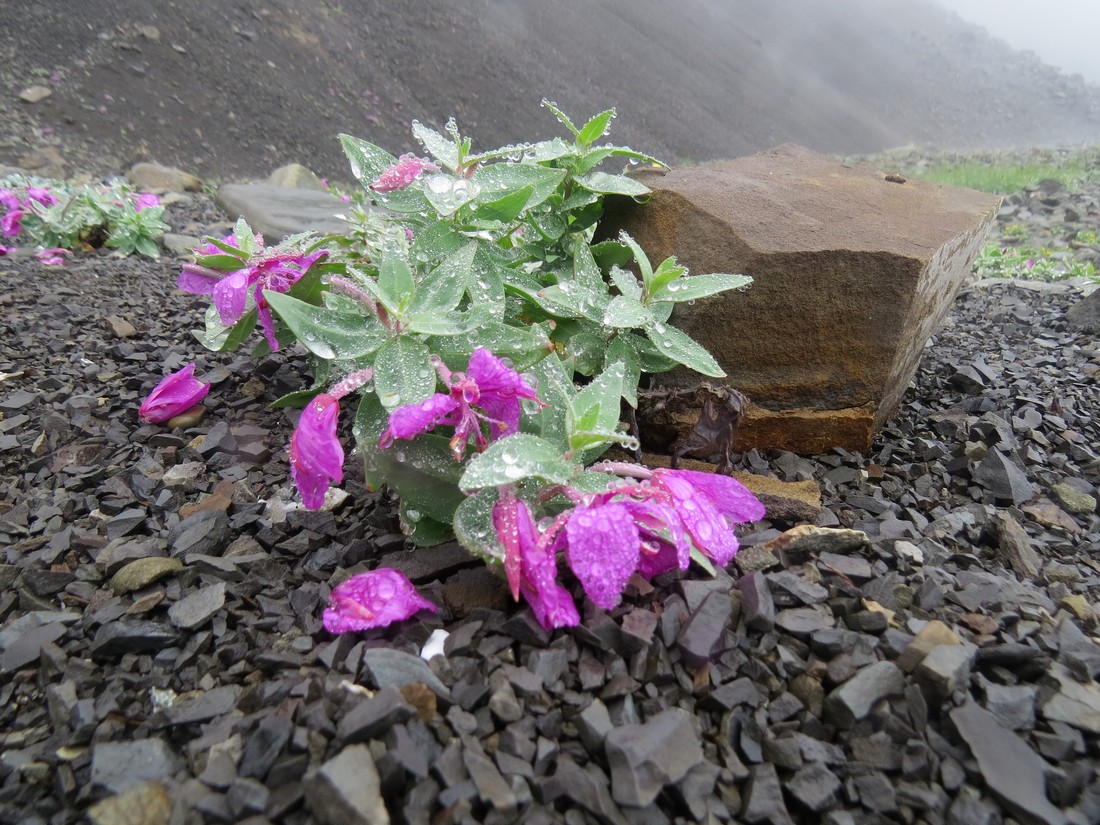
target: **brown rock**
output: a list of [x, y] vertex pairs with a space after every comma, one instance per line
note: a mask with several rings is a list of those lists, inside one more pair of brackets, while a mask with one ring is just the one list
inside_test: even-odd
[[28, 103], [36, 103], [50, 96], [53, 92], [49, 87], [41, 85], [33, 85], [23, 90], [19, 93], [19, 99]]
[[[754, 277], [752, 288], [678, 305], [672, 321], [710, 351], [729, 375], [725, 382], [748, 395], [754, 405], [742, 425], [736, 449], [779, 448], [814, 454], [835, 446], [865, 451], [875, 430], [893, 415], [919, 360], [925, 342], [940, 323], [978, 252], [999, 203], [995, 196], [914, 180], [901, 184], [884, 181], [883, 173], [869, 166], [853, 166], [790, 144], [751, 157], [666, 172], [642, 172], [637, 177], [654, 191], [646, 206], [622, 198], [610, 203], [600, 230], [613, 238], [623, 228], [639, 241], [654, 264], [673, 254], [694, 273], [740, 272]], [[699, 379], [684, 369], [661, 376], [668, 386], [693, 386]]]
[[223, 512], [227, 512], [233, 501], [233, 497], [236, 487], [235, 483], [228, 479], [223, 479], [209, 495], [197, 503], [191, 503], [180, 506], [179, 515], [181, 521], [198, 512], [209, 510], [217, 510]]
[[962, 642], [952, 629], [939, 620], [931, 620], [905, 648], [897, 660], [898, 666], [907, 672], [914, 670], [933, 648], [945, 644], [958, 645]]
[[324, 191], [326, 188], [316, 174], [302, 164], [292, 163], [280, 167], [271, 173], [267, 181], [267, 185], [286, 188], [310, 189]]
[[789, 522], [812, 521], [820, 514], [822, 500], [820, 489], [817, 483], [811, 480], [792, 482], [786, 482], [770, 477], [743, 472], [736, 472], [731, 475], [753, 492], [765, 507], [767, 518]]
[[157, 163], [143, 162], [134, 165], [126, 174], [127, 181], [136, 189], [141, 191], [158, 193], [192, 191], [202, 191], [202, 182], [195, 176], [173, 167], [168, 167]]
[[791, 528], [762, 546], [784, 559], [789, 564], [797, 564], [826, 552], [841, 554], [848, 554], [869, 544], [868, 536], [862, 531], [847, 529], [819, 527], [814, 525], [805, 524]]
[[1040, 558], [1031, 545], [1030, 538], [1024, 528], [1008, 513], [1002, 511], [996, 513], [992, 520], [992, 526], [998, 540], [998, 550], [1003, 559], [1022, 577], [1033, 579], [1038, 576], [1040, 568]]
[[416, 709], [418, 718], [428, 724], [437, 714], [437, 701], [436, 694], [425, 684], [421, 682], [414, 682], [400, 687], [399, 689], [405, 701]]
[[137, 330], [128, 320], [116, 315], [110, 315], [106, 319], [114, 336], [118, 338], [129, 338], [137, 335]]

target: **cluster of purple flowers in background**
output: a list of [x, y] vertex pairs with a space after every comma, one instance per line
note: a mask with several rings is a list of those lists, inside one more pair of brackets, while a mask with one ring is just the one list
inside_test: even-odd
[[[327, 255], [327, 251], [321, 250], [308, 255], [296, 250], [264, 250], [248, 258], [245, 266], [232, 272], [220, 271], [194, 263], [185, 264], [177, 282], [179, 288], [188, 293], [212, 296], [223, 326], [232, 327], [245, 313], [250, 288], [257, 311], [257, 317], [267, 341], [273, 351], [279, 350], [273, 318], [268, 304], [262, 294], [266, 290], [284, 293], [302, 278], [315, 262]], [[209, 244], [195, 252], [200, 255], [212, 255], [221, 252], [215, 245]], [[238, 243], [232, 234], [223, 239], [223, 243], [236, 247]], [[263, 245], [262, 235], [255, 237], [259, 246]]]

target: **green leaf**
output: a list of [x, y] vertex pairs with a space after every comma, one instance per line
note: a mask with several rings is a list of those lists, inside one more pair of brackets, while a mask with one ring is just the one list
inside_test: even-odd
[[480, 193], [479, 185], [472, 185], [464, 177], [454, 178], [442, 173], [428, 176], [421, 190], [433, 209], [442, 217], [448, 218], [465, 205], [475, 200]]
[[610, 278], [612, 282], [618, 289], [622, 295], [635, 300], [641, 302], [643, 295], [643, 290], [636, 277], [633, 272], [615, 265], [611, 267]]
[[578, 450], [593, 446], [584, 436], [600, 436], [602, 440], [621, 440], [615, 435], [619, 422], [623, 382], [625, 367], [620, 361], [608, 366], [603, 372], [576, 395], [570, 406], [569, 437], [571, 449]]
[[591, 250], [598, 266], [604, 271], [610, 271], [612, 266], [626, 267], [634, 257], [630, 248], [622, 241], [610, 240], [591, 245]]
[[315, 387], [296, 391], [285, 394], [267, 406], [272, 410], [285, 408], [300, 409], [305, 407], [321, 390]]
[[410, 251], [410, 256], [413, 260], [430, 264], [440, 260], [464, 246], [468, 242], [467, 238], [457, 232], [450, 222], [438, 221], [431, 224], [417, 235]]
[[608, 335], [601, 330], [597, 331], [589, 328], [586, 324], [582, 331], [576, 332], [569, 336], [565, 341], [565, 355], [572, 360], [574, 370], [581, 375], [590, 376], [595, 374], [602, 369], [605, 363]]
[[744, 275], [715, 273], [676, 278], [656, 288], [650, 295], [650, 300], [655, 301], [680, 302], [695, 300], [733, 289], [741, 289], [751, 285], [753, 278]]
[[574, 281], [581, 285], [585, 290], [602, 291], [607, 289], [601, 272], [592, 253], [592, 249], [586, 239], [580, 235], [574, 238], [573, 251], [573, 271]]
[[205, 329], [193, 331], [193, 335], [203, 346], [212, 351], [219, 352], [228, 352], [235, 351], [251, 333], [255, 327], [257, 319], [257, 310], [253, 308], [247, 312], [231, 327], [225, 327], [221, 324], [220, 315], [215, 305], [210, 305], [207, 309], [205, 315]]
[[713, 357], [700, 345], [680, 330], [668, 324], [655, 324], [645, 331], [650, 340], [655, 344], [660, 353], [706, 376], [720, 378], [726, 375]]
[[292, 332], [305, 348], [318, 357], [328, 360], [347, 360], [363, 357], [376, 351], [388, 338], [390, 334], [374, 316], [358, 312], [349, 312], [313, 306], [290, 296], [272, 291], [264, 291], [264, 296], [273, 310]]
[[426, 515], [420, 510], [406, 497], [400, 497], [399, 514], [402, 532], [411, 539], [419, 547], [430, 547], [446, 542], [455, 537], [450, 521], [443, 522]]
[[464, 295], [470, 278], [477, 249], [477, 242], [467, 242], [464, 246], [448, 255], [422, 279], [416, 290], [415, 298], [409, 308], [410, 314], [438, 312], [447, 312], [456, 308]]
[[583, 146], [588, 146], [606, 134], [611, 120], [615, 117], [617, 111], [613, 108], [604, 111], [592, 117], [584, 126], [577, 135], [577, 143]]
[[641, 376], [641, 361], [636, 346], [632, 343], [638, 336], [628, 335], [617, 335], [610, 343], [607, 348], [606, 358], [608, 363], [619, 362], [623, 364], [624, 374], [622, 388], [622, 396], [630, 406], [636, 409], [638, 405], [637, 391]]
[[478, 168], [473, 179], [480, 187], [479, 203], [489, 203], [498, 199], [503, 195], [530, 186], [531, 192], [522, 208], [528, 210], [542, 203], [554, 193], [567, 175], [566, 170], [521, 163], [497, 163]]
[[436, 374], [431, 362], [429, 348], [421, 340], [408, 336], [399, 336], [391, 339], [377, 350], [374, 367], [374, 383], [378, 398], [387, 409], [392, 409], [400, 405], [424, 401], [434, 393], [436, 386]]
[[538, 397], [546, 406], [533, 416], [521, 420], [521, 426], [538, 435], [551, 444], [562, 454], [568, 449], [568, 437], [566, 431], [566, 412], [569, 408], [576, 391], [571, 374], [566, 369], [560, 358], [555, 354], [544, 358], [534, 365], [530, 371], [538, 380], [537, 391]]
[[590, 191], [602, 194], [611, 194], [635, 197], [641, 197], [650, 194], [651, 190], [639, 181], [623, 175], [613, 175], [599, 171], [595, 171], [576, 178], [578, 185]]
[[456, 537], [465, 549], [489, 564], [502, 565], [504, 560], [504, 551], [492, 522], [492, 510], [498, 499], [498, 492], [494, 489], [484, 489], [471, 496], [466, 497], [459, 505], [454, 515], [454, 529]]
[[233, 234], [237, 242], [237, 246], [241, 252], [246, 258], [249, 257], [257, 251], [257, 242], [255, 234], [243, 217], [238, 219], [234, 227]]
[[549, 286], [539, 290], [531, 295], [530, 299], [549, 313], [568, 318], [585, 318], [601, 324], [609, 298], [605, 293], [583, 287], [575, 281], [567, 282]]
[[442, 336], [452, 336], [463, 335], [484, 326], [493, 319], [494, 309], [490, 306], [473, 306], [466, 312], [447, 312], [439, 311], [419, 313], [410, 313], [405, 320], [407, 329], [411, 332], [425, 335]]
[[624, 231], [620, 233], [620, 240], [628, 246], [632, 252], [635, 260], [641, 273], [644, 287], [647, 291], [650, 289], [651, 283], [654, 277], [654, 273], [648, 257], [639, 244], [627, 233]]
[[504, 282], [508, 270], [492, 251], [488, 244], [479, 244], [475, 255], [473, 269], [467, 282], [466, 291], [472, 304], [492, 307], [498, 318], [502, 317], [505, 303]]
[[[196, 261], [203, 266], [221, 271], [231, 272], [243, 268], [246, 264], [246, 260], [241, 257], [230, 254], [216, 254], [214, 255], [196, 256]], [[217, 240], [213, 242], [220, 244]]]
[[352, 174], [365, 187], [374, 182], [384, 171], [397, 162], [397, 158], [385, 150], [364, 140], [345, 134], [340, 134], [339, 139], [344, 152], [349, 162]]
[[479, 331], [455, 336], [432, 338], [428, 341], [431, 351], [439, 355], [452, 369], [465, 370], [470, 354], [479, 346], [485, 346], [499, 357], [511, 359], [514, 369], [522, 371], [546, 356], [550, 348], [550, 340], [539, 326], [513, 326], [496, 321], [490, 321], [480, 326]]
[[403, 313], [409, 306], [415, 297], [416, 285], [410, 267], [406, 261], [396, 256], [388, 256], [382, 259], [379, 268], [378, 286], [382, 293], [388, 298], [387, 307], [393, 306], [397, 308], [397, 314]]
[[525, 433], [517, 433], [493, 442], [486, 451], [475, 456], [469, 461], [458, 485], [466, 494], [480, 489], [514, 483], [524, 479], [535, 478], [550, 484], [567, 482], [578, 468], [563, 457], [557, 447], [537, 436]]
[[482, 203], [474, 210], [473, 219], [478, 222], [490, 222], [511, 223], [522, 213], [533, 194], [535, 188], [531, 185], [526, 185], [495, 200]]
[[574, 136], [579, 136], [579, 131], [568, 116], [558, 108], [557, 104], [543, 98], [541, 105], [546, 108], [564, 125], [570, 130]]
[[423, 145], [427, 152], [440, 162], [444, 167], [453, 172], [457, 169], [459, 158], [458, 148], [455, 142], [433, 129], [417, 121], [413, 121], [412, 130], [414, 137]]

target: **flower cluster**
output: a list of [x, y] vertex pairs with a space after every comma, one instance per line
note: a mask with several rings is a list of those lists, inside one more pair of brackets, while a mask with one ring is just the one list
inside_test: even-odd
[[[263, 294], [264, 290], [285, 293], [303, 277], [312, 265], [328, 253], [322, 250], [308, 254], [295, 250], [275, 250], [262, 250], [249, 258], [244, 266], [231, 272], [223, 272], [197, 264], [185, 264], [177, 282], [179, 289], [193, 294], [210, 295], [224, 326], [231, 327], [247, 312], [250, 296], [265, 337], [272, 350], [279, 350], [279, 345], [270, 308]], [[262, 237], [257, 236], [258, 243], [262, 246]], [[217, 249], [208, 244], [207, 251]], [[224, 242], [229, 243], [233, 236], [229, 236]]]
[[746, 487], [728, 476], [692, 471], [617, 465], [607, 465], [611, 470], [622, 469], [643, 481], [625, 484], [614, 482], [604, 493], [584, 494], [565, 489], [575, 505], [556, 517], [544, 530], [537, 529], [528, 504], [509, 491], [503, 491], [493, 510], [493, 524], [505, 553], [504, 567], [514, 596], [523, 595], [533, 608], [536, 618], [547, 629], [578, 624], [577, 612], [567, 592], [556, 581], [555, 555], [560, 551], [588, 597], [596, 606], [609, 610], [617, 605], [628, 580], [636, 572], [648, 578], [676, 569], [687, 570], [692, 546], [721, 568], [729, 564], [739, 548], [733, 525], [763, 519], [764, 507]]
[[49, 206], [57, 203], [57, 199], [48, 189], [41, 187], [27, 187], [22, 198], [15, 192], [10, 189], [0, 189], [0, 206], [4, 207], [5, 213], [0, 219], [0, 233], [9, 238], [19, 235], [23, 231], [22, 221], [26, 213], [34, 209], [34, 204]]
[[449, 392], [435, 394], [423, 402], [399, 406], [393, 412], [379, 439], [379, 447], [386, 448], [396, 439], [410, 440], [441, 425], [451, 426], [455, 429], [450, 445], [456, 460], [461, 460], [471, 436], [479, 452], [486, 448], [488, 440], [481, 426], [482, 421], [488, 425], [490, 438], [495, 439], [517, 432], [521, 413], [521, 398], [540, 404], [534, 386], [486, 348], [480, 347], [471, 355], [466, 373], [451, 372], [437, 356], [432, 363]]

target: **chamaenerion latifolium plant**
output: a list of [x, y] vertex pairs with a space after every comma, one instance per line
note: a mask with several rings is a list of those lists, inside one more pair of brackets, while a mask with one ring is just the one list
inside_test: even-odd
[[[632, 237], [593, 243], [605, 194], [645, 198], [650, 190], [631, 176], [601, 170], [604, 163], [660, 164], [648, 155], [604, 142], [615, 110], [602, 111], [579, 128], [556, 105], [543, 101], [570, 136], [476, 153], [451, 120], [442, 133], [414, 121], [412, 132], [427, 156], [392, 154], [362, 139], [341, 135], [343, 148], [371, 206], [354, 209], [344, 236], [293, 236], [270, 248], [241, 221], [225, 239], [209, 239], [179, 276], [181, 289], [213, 297], [197, 339], [214, 351], [236, 350], [260, 326], [256, 356], [299, 342], [310, 355], [314, 385], [278, 400], [274, 406], [304, 406], [290, 444], [291, 473], [307, 508], [322, 508], [330, 485], [342, 482], [345, 453], [336, 431], [341, 408], [355, 398], [353, 431], [369, 487], [389, 486], [398, 496], [402, 529], [420, 546], [454, 537], [506, 577], [514, 598], [524, 597], [545, 629], [578, 624], [581, 617], [571, 595], [557, 580], [562, 559], [595, 606], [612, 609], [633, 573], [649, 577], [696, 562], [706, 569], [728, 565], [738, 547], [733, 525], [762, 518], [764, 509], [749, 491], [729, 476], [598, 460], [611, 445], [637, 445], [619, 416], [623, 403], [636, 406], [641, 375], [684, 365], [710, 377], [724, 374], [711, 355], [668, 321], [676, 303], [748, 286], [750, 278], [732, 274], [689, 275], [672, 257], [654, 266]], [[335, 588], [323, 622], [333, 633], [375, 627], [433, 608], [396, 570], [375, 570], [352, 577]], [[164, 421], [201, 399], [207, 388], [189, 367], [163, 380], [141, 409], [144, 420]]]
[[0, 180], [0, 256], [15, 250], [19, 244], [37, 248], [39, 258], [49, 264], [60, 264], [68, 250], [110, 248], [124, 255], [136, 253], [152, 258], [159, 256], [156, 240], [169, 229], [163, 220], [164, 208], [155, 194], [138, 193], [125, 183], [117, 180], [106, 184], [85, 184], [73, 186], [61, 181], [16, 175], [10, 175]]

